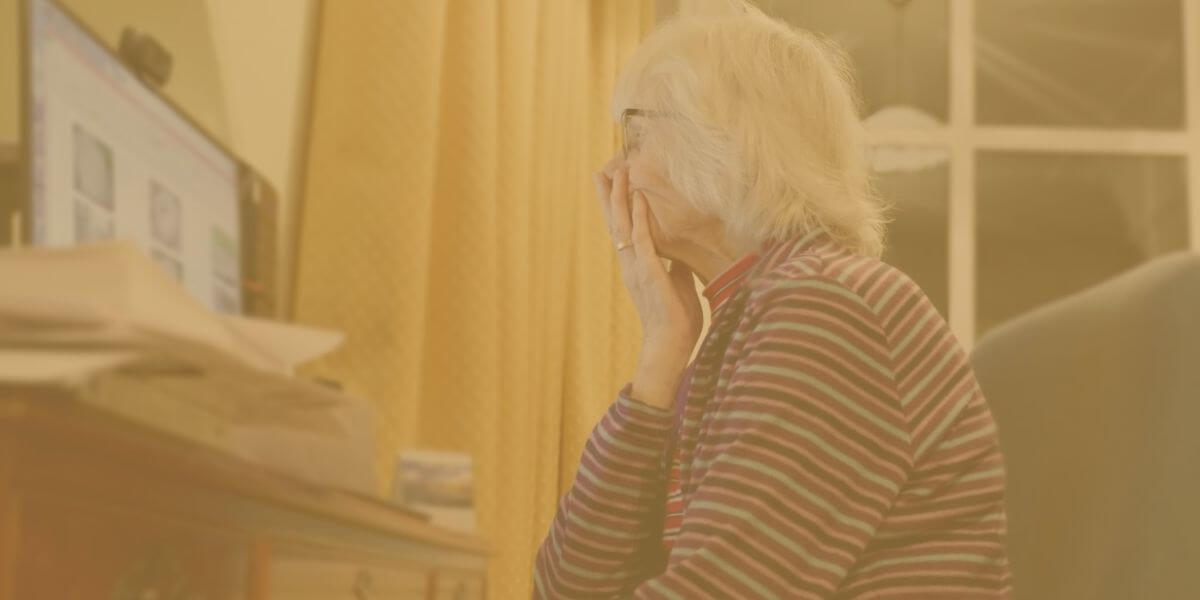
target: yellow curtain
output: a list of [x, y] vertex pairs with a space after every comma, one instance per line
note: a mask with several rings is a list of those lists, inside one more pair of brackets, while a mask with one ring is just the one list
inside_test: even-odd
[[323, 2], [293, 313], [297, 321], [346, 330], [346, 346], [312, 367], [316, 373], [342, 381], [350, 392], [372, 399], [379, 411], [378, 468], [388, 487], [395, 455], [399, 449], [418, 447], [468, 451], [475, 457], [479, 530], [495, 550], [488, 578], [491, 599], [528, 597], [533, 554], [573, 473], [588, 431], [634, 368], [640, 336], [636, 316], [625, 294], [592, 189], [591, 175], [613, 152], [616, 138], [607, 107], [616, 71], [654, 21], [654, 0], [453, 0], [405, 2], [360, 0]]

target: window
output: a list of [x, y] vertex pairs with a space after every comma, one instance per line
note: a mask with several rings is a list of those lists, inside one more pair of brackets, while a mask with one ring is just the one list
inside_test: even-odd
[[764, 12], [841, 42], [856, 64], [879, 186], [895, 207], [886, 259], [907, 272], [926, 290], [966, 347], [1004, 320], [1107, 279], [1168, 251], [1200, 248], [1200, 0], [860, 0], [852, 3], [814, 0], [758, 0]]
[[978, 305], [976, 331], [980, 334], [1005, 321], [1034, 308], [1106, 280], [1157, 256], [1187, 248], [1186, 163], [1181, 157], [1064, 154], [1005, 151], [979, 153], [977, 182]]
[[[935, 148], [917, 149], [893, 146], [876, 147], [876, 164], [885, 168], [877, 169], [876, 180], [879, 193], [892, 204], [891, 221], [887, 234], [887, 245], [883, 260], [901, 269], [919, 284], [945, 318], [949, 316], [948, 224], [949, 184], [949, 154], [945, 149]], [[886, 152], [905, 153], [923, 153], [927, 158], [924, 164], [903, 169], [888, 169], [887, 158], [879, 158], [877, 154]]]
[[978, 119], [981, 124], [1071, 127], [1133, 128], [1181, 130], [1184, 126], [1183, 35], [1180, 0], [1006, 0], [977, 2], [976, 66]]

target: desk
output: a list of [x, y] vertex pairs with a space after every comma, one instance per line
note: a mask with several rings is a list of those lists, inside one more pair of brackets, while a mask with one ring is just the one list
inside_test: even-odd
[[215, 450], [173, 438], [55, 394], [0, 389], [0, 600], [152, 600], [455, 599], [483, 599], [487, 551], [479, 539], [438, 529], [405, 511], [372, 500], [309, 485], [268, 472]]

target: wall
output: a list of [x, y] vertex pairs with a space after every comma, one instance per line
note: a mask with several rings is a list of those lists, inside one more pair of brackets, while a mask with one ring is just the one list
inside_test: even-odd
[[288, 305], [291, 279], [290, 267], [299, 195], [299, 167], [303, 155], [308, 113], [308, 96], [318, 0], [206, 0], [227, 106], [233, 148], [273, 183], [281, 197], [278, 273], [283, 307]]
[[0, 0], [0, 144], [16, 143], [18, 132], [17, 118], [18, 108], [18, 71], [17, 66], [18, 36], [16, 12], [17, 0]]
[[[166, 93], [223, 142], [230, 142], [225, 95], [214, 48], [208, 11], [203, 0], [179, 0], [168, 2], [157, 0], [62, 0], [63, 4], [82, 19], [111, 46], [116, 47], [122, 28], [127, 25], [151, 33], [170, 49], [174, 57], [174, 74], [165, 89]], [[19, 81], [17, 12], [20, 0], [0, 0], [0, 67], [0, 141], [15, 142], [18, 134], [18, 89]]]

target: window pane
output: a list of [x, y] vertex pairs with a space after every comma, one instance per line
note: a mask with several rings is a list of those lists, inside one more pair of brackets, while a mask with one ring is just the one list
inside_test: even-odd
[[1187, 247], [1186, 166], [1182, 157], [1145, 157], [984, 152], [979, 154], [977, 187], [978, 275], [977, 333], [981, 334], [1008, 319], [1122, 273], [1151, 258]]
[[1183, 128], [1183, 76], [1181, 10], [1180, 0], [986, 0], [976, 2], [977, 34], [976, 58], [978, 119], [981, 124], [1176, 129]]
[[911, 277], [934, 303], [944, 318], [948, 318], [948, 235], [949, 153], [945, 148], [882, 146], [873, 150], [877, 186], [884, 199], [892, 205], [884, 261], [899, 268]]
[[[948, 92], [948, 0], [914, 0], [903, 5], [881, 0], [874, 1], [834, 2], [826, 0], [760, 0], [758, 4], [766, 12], [789, 23], [834, 39], [849, 53], [855, 65], [857, 81], [864, 98], [866, 115], [873, 115], [886, 106], [911, 106], [937, 123], [947, 122]], [[914, 127], [906, 120], [896, 126]]]

